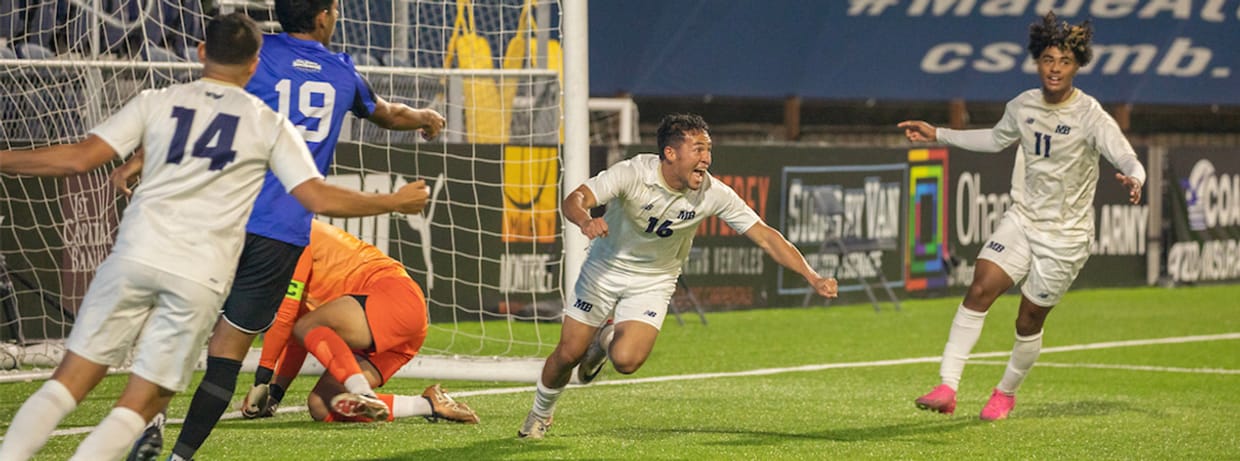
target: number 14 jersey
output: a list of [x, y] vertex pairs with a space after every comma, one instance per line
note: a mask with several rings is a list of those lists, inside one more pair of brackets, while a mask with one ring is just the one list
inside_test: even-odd
[[265, 175], [270, 176], [269, 168], [280, 178], [274, 186], [291, 189], [305, 181], [321, 177], [293, 125], [236, 85], [206, 79], [142, 92], [120, 110], [91, 131], [124, 157], [141, 145], [145, 150], [142, 183], [125, 209], [112, 255], [133, 260], [206, 285], [220, 293], [230, 287], [244, 239], [244, 226]]

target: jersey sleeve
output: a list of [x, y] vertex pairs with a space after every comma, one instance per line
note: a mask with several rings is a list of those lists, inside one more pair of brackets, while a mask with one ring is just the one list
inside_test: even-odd
[[141, 145], [145, 131], [146, 121], [146, 102], [150, 96], [150, 90], [142, 92], [127, 103], [116, 113], [94, 128], [90, 132], [103, 140], [114, 149], [121, 158], [126, 158]]
[[988, 153], [999, 152], [1017, 140], [1020, 134], [1019, 127], [1015, 119], [1014, 105], [1010, 103], [1006, 106], [1004, 114], [1000, 121], [991, 129], [959, 130], [940, 128], [936, 129], [936, 136], [940, 142], [976, 152], [984, 152]]
[[270, 169], [285, 187], [285, 191], [291, 191], [297, 186], [306, 181], [317, 178], [323, 178], [323, 175], [319, 172], [305, 143], [295, 127], [286, 119], [281, 116], [271, 157], [269, 163]]
[[744, 234], [754, 225], [761, 220], [757, 213], [742, 200], [734, 190], [720, 182], [716, 181], [711, 185], [718, 189], [721, 203], [717, 216], [739, 234]]
[[341, 53], [339, 58], [346, 63], [352, 72], [352, 77], [355, 81], [353, 86], [355, 90], [353, 101], [349, 111], [359, 118], [369, 118], [373, 113], [377, 103], [372, 89], [364, 77], [357, 72], [354, 64], [349, 54]]
[[1145, 185], [1146, 173], [1144, 168], [1139, 161], [1133, 148], [1112, 117], [1104, 111], [1099, 108], [1094, 110], [1095, 121], [1092, 125], [1092, 141], [1094, 148], [1098, 151], [1115, 167], [1125, 175], [1135, 178]]
[[597, 204], [602, 205], [617, 197], [624, 196], [626, 188], [638, 179], [638, 174], [632, 160], [627, 160], [618, 163], [589, 179], [583, 184], [594, 193]]

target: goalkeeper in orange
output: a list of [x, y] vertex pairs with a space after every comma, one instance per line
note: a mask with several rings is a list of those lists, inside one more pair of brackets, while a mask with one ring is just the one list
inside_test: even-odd
[[373, 246], [332, 225], [315, 220], [312, 224], [309, 244], [298, 262], [287, 295], [281, 305], [274, 324], [266, 334], [255, 384], [243, 401], [242, 412], [247, 419], [273, 415], [287, 388], [300, 369], [307, 353], [313, 354], [327, 369], [308, 396], [307, 403], [311, 417], [317, 421], [382, 421], [411, 416], [423, 416], [432, 421], [441, 419], [465, 423], [478, 423], [478, 418], [472, 409], [446, 395], [439, 384], [431, 385], [419, 396], [381, 394], [374, 391], [417, 354], [427, 334], [428, 316], [424, 294], [402, 265]]

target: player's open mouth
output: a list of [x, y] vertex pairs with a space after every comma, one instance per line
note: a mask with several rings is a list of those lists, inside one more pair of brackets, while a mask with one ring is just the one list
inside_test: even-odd
[[703, 168], [701, 168], [693, 170], [693, 175], [698, 179], [704, 179], [707, 170]]

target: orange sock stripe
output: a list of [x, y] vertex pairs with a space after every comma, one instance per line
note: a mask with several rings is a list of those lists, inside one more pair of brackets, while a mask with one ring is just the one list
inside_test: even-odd
[[389, 411], [387, 419], [388, 421], [392, 421], [395, 419], [394, 394], [384, 394], [380, 393], [375, 396], [387, 405]]
[[318, 359], [338, 382], [344, 383], [349, 376], [361, 373], [361, 369], [348, 346], [334, 331], [327, 327], [319, 326], [307, 333], [304, 339], [306, 349]]

